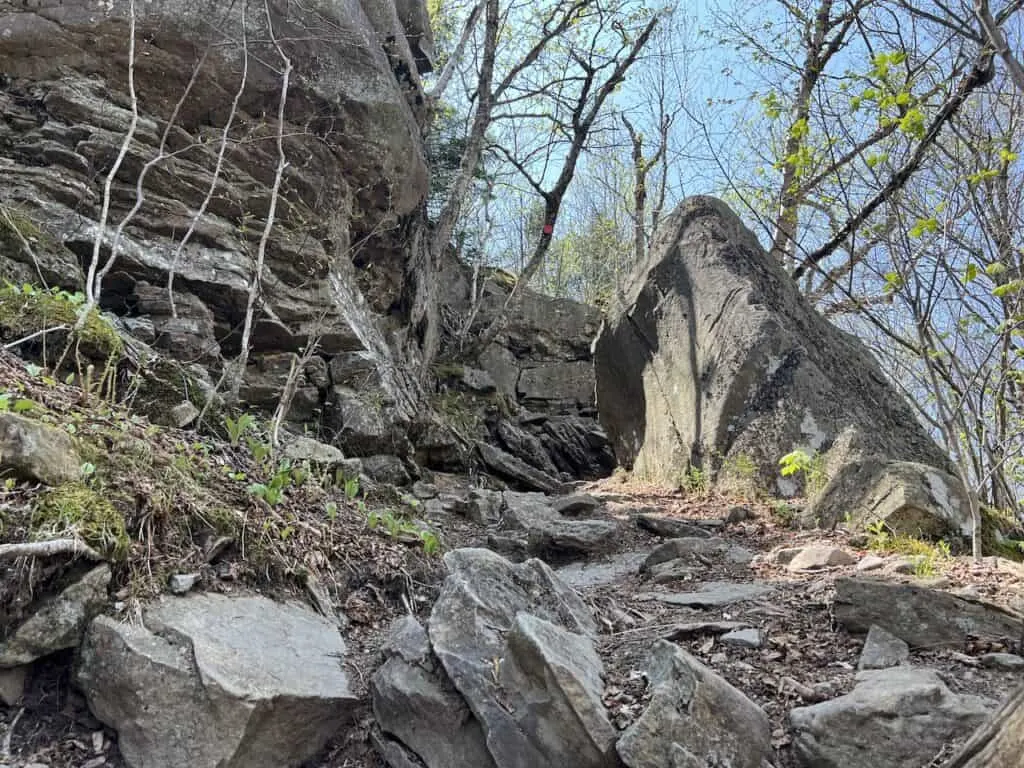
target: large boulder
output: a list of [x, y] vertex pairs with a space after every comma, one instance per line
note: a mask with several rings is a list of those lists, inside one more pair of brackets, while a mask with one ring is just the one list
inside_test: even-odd
[[[812, 514], [825, 526], [848, 518], [855, 524], [885, 519], [898, 531], [970, 533], [966, 490], [952, 475], [951, 465], [861, 342], [831, 325], [801, 297], [796, 286], [734, 213], [716, 198], [696, 197], [685, 200], [659, 227], [646, 262], [638, 267], [620, 305], [610, 313], [594, 346], [598, 409], [620, 462], [644, 477], [677, 483], [690, 466], [715, 473], [719, 480], [739, 472], [763, 491], [790, 496], [804, 491], [813, 494]], [[809, 460], [805, 471], [784, 479], [778, 470], [781, 457], [802, 450]]]
[[712, 765], [733, 768], [763, 768], [772, 759], [771, 729], [767, 715], [753, 702], [718, 675], [673, 643], [658, 639], [652, 651], [647, 672], [650, 683], [651, 699], [644, 713], [623, 735], [617, 745], [618, 753], [628, 768], [660, 768], [667, 766], [690, 768]]
[[925, 765], [949, 742], [966, 736], [985, 721], [992, 710], [993, 703], [980, 697], [953, 694], [934, 670], [902, 667], [891, 669], [861, 672], [857, 677], [858, 683], [851, 693], [816, 705], [794, 709], [790, 717], [794, 733], [794, 750], [802, 766], [809, 768], [918, 768]]
[[432, 648], [453, 683], [483, 727], [488, 749], [498, 768], [560, 768], [569, 764], [578, 768], [611, 768], [616, 765], [614, 745], [616, 736], [602, 703], [602, 665], [594, 647], [595, 621], [577, 594], [560, 581], [551, 569], [538, 559], [515, 565], [486, 549], [463, 549], [450, 552], [444, 557], [450, 573], [430, 615], [429, 632]]
[[81, 461], [69, 435], [65, 431], [25, 417], [6, 412], [0, 414], [0, 476], [8, 476], [55, 486], [78, 479], [81, 474]]
[[355, 702], [344, 668], [345, 645], [335, 625], [308, 610], [258, 597], [232, 598], [212, 593], [168, 599], [145, 610], [142, 626], [119, 623], [103, 615], [92, 622], [83, 643], [77, 679], [96, 717], [117, 731], [120, 751], [130, 768], [165, 768], [169, 766], [223, 766], [227, 768], [278, 768], [296, 766], [315, 755], [342, 724]]

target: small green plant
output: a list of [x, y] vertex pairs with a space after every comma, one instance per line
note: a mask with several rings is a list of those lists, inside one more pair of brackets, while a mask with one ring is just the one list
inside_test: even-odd
[[952, 556], [950, 544], [943, 540], [933, 543], [905, 534], [896, 533], [881, 519], [865, 526], [869, 537], [868, 548], [876, 553], [907, 555], [913, 564], [914, 574], [919, 577], [929, 577], [935, 575], [939, 563], [950, 560]]
[[247, 487], [250, 494], [265, 501], [271, 506], [275, 506], [284, 500], [286, 489], [296, 484], [295, 479], [295, 470], [288, 459], [281, 461], [268, 481], [264, 483], [252, 483]]
[[806, 491], [808, 496], [813, 496], [823, 490], [828, 483], [828, 477], [825, 471], [824, 457], [816, 452], [809, 453], [801, 449], [797, 449], [782, 457], [779, 461], [781, 476], [788, 477], [803, 473]]
[[794, 507], [784, 500], [772, 500], [769, 504], [769, 510], [772, 517], [780, 524], [787, 527], [792, 526], [797, 517], [797, 511]]
[[325, 515], [327, 519], [333, 522], [337, 518], [338, 512], [338, 507], [337, 503], [333, 501], [330, 501], [325, 504]]
[[691, 465], [687, 469], [682, 479], [681, 487], [689, 493], [701, 496], [706, 495], [709, 489], [709, 481], [707, 473], [698, 467]]
[[380, 530], [390, 538], [409, 543], [419, 542], [425, 554], [430, 555], [438, 554], [441, 549], [441, 542], [436, 533], [427, 528], [405, 518], [390, 509], [370, 511], [367, 515], [367, 526], [373, 530]]
[[245, 439], [250, 452], [256, 462], [262, 464], [269, 458], [273, 450], [272, 445], [250, 436]]
[[256, 419], [251, 414], [243, 413], [236, 419], [231, 418], [231, 416], [225, 416], [224, 424], [228, 437], [229, 441], [232, 446], [238, 446], [244, 434], [256, 425]]
[[351, 502], [359, 495], [360, 489], [360, 485], [358, 477], [352, 477], [344, 480], [343, 488], [346, 501]]

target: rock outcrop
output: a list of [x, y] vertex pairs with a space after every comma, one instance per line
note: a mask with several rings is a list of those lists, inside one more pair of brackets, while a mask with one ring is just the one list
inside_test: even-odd
[[[717, 484], [740, 480], [777, 495], [791, 496], [803, 490], [813, 496], [812, 514], [825, 526], [848, 518], [855, 524], [884, 519], [895, 531], [968, 534], [970, 526], [966, 493], [944, 456], [898, 393], [888, 385], [877, 363], [858, 341], [830, 325], [803, 300], [792, 280], [773, 262], [735, 214], [714, 198], [698, 197], [685, 200], [659, 228], [646, 263], [639, 267], [620, 307], [610, 314], [594, 346], [599, 413], [620, 461], [641, 476], [678, 483], [690, 467], [714, 474]], [[803, 451], [813, 464], [791, 478], [780, 477], [779, 460], [794, 451]]]
[[317, 753], [338, 729], [355, 701], [344, 670], [345, 645], [336, 626], [306, 609], [279, 604], [262, 597], [231, 598], [211, 593], [182, 598], [169, 598], [146, 609], [143, 626], [120, 623], [104, 616], [95, 619], [83, 644], [77, 679], [96, 717], [117, 731], [121, 753], [131, 768], [164, 768], [168, 766], [230, 766], [234, 768], [278, 768], [296, 766]]

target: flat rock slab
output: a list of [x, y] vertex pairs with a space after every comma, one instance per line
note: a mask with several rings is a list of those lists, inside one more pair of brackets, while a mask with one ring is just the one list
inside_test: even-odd
[[857, 559], [849, 553], [839, 548], [826, 546], [809, 546], [800, 548], [787, 563], [787, 570], [794, 573], [820, 570], [837, 566], [853, 565]]
[[653, 550], [641, 567], [641, 572], [646, 572], [658, 564], [678, 559], [692, 565], [710, 566], [714, 564], [747, 565], [754, 559], [754, 553], [719, 537], [702, 538], [697, 536], [666, 540]]
[[835, 583], [836, 593], [834, 608], [836, 619], [853, 633], [866, 632], [875, 624], [914, 647], [960, 647], [969, 634], [991, 640], [1005, 639], [1012, 647], [1019, 643], [1024, 629], [1024, 618], [997, 606], [932, 589], [865, 578], [838, 578]]
[[637, 526], [665, 538], [679, 538], [692, 537], [707, 538], [712, 535], [711, 530], [687, 520], [643, 513], [636, 516]]
[[489, 752], [498, 768], [563, 768], [568, 765], [584, 768], [613, 768], [615, 734], [602, 703], [601, 663], [592, 643], [597, 627], [586, 605], [544, 562], [534, 559], [516, 565], [485, 549], [458, 549], [444, 555], [449, 574], [431, 613], [428, 632], [435, 655], [483, 728]]
[[513, 481], [528, 490], [556, 494], [562, 490], [563, 484], [557, 479], [514, 456], [486, 443], [476, 441], [475, 446], [485, 466], [499, 475]]
[[609, 584], [625, 579], [637, 573], [640, 565], [647, 556], [648, 552], [628, 552], [615, 555], [607, 559], [598, 561], [590, 560], [574, 563], [557, 569], [556, 572], [561, 580], [576, 589], [580, 589]]
[[705, 635], [721, 635], [750, 627], [748, 623], [739, 621], [699, 621], [678, 624], [662, 635], [662, 639], [674, 641], [686, 640]]
[[813, 706], [793, 709], [790, 718], [794, 733], [794, 749], [801, 764], [807, 768], [917, 768], [928, 764], [946, 743], [968, 735], [985, 721], [994, 709], [995, 703], [979, 697], [953, 694], [934, 670], [900, 667], [892, 669], [862, 672], [857, 675], [858, 684], [851, 693]]
[[144, 626], [124, 625], [102, 615], [91, 623], [83, 645], [77, 680], [97, 718], [117, 731], [121, 753], [131, 768], [165, 768], [169, 766], [230, 766], [234, 768], [278, 768], [296, 766], [315, 755], [338, 730], [355, 702], [344, 668], [345, 645], [335, 626], [312, 611], [260, 597], [232, 598], [211, 593], [167, 599], [144, 612]]
[[3, 475], [12, 474], [19, 478], [54, 486], [80, 478], [81, 462], [70, 437], [65, 431], [13, 413], [0, 413], [0, 471]]
[[732, 768], [763, 768], [772, 758], [769, 721], [763, 710], [714, 672], [674, 644], [661, 640], [655, 643], [647, 669], [652, 699], [642, 716], [623, 734], [617, 745], [618, 754], [628, 768], [698, 768], [711, 765]]
[[686, 593], [640, 593], [636, 597], [642, 600], [655, 600], [669, 604], [700, 608], [712, 608], [761, 597], [772, 592], [772, 587], [764, 584], [754, 583], [708, 582], [702, 584], [699, 591]]

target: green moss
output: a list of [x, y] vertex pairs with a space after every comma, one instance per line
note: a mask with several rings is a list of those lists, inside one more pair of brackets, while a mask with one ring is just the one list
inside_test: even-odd
[[31, 524], [33, 534], [41, 538], [68, 535], [78, 536], [89, 545], [111, 559], [122, 560], [126, 558], [130, 543], [123, 517], [109, 500], [82, 483], [72, 482], [48, 490], [37, 497], [33, 510]]
[[[22, 338], [42, 330], [62, 325], [72, 327], [77, 323], [84, 300], [84, 296], [57, 289], [41, 289], [28, 285], [19, 287], [11, 284], [0, 286], [0, 331], [10, 338]], [[79, 352], [89, 358], [103, 362], [108, 365], [116, 363], [124, 353], [123, 343], [116, 331], [97, 310], [93, 308], [78, 334]]]
[[438, 379], [462, 379], [464, 376], [464, 367], [462, 364], [453, 362], [443, 362], [435, 365], [435, 373]]
[[1024, 528], [1012, 513], [983, 505], [981, 509], [982, 521], [982, 552], [987, 555], [996, 555], [1017, 561], [1024, 561]]

